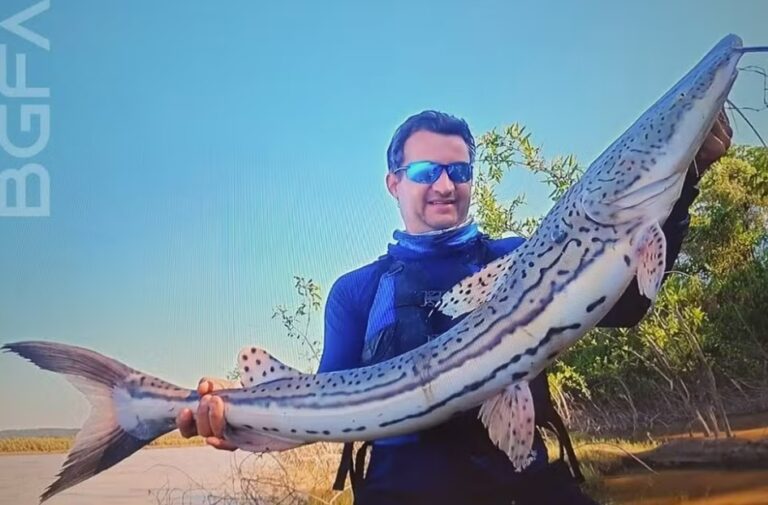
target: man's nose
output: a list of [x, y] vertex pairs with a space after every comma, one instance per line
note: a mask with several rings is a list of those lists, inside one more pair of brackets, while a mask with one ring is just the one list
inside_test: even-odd
[[443, 170], [438, 178], [432, 185], [434, 190], [440, 193], [450, 193], [454, 191], [455, 187], [454, 182], [450, 178], [445, 170]]

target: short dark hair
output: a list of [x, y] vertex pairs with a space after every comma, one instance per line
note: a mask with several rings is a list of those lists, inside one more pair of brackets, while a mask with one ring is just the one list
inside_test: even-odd
[[396, 130], [387, 149], [387, 165], [390, 172], [402, 165], [404, 157], [404, 144], [413, 133], [424, 130], [440, 134], [460, 136], [465, 142], [469, 150], [470, 163], [474, 163], [475, 153], [475, 142], [468, 125], [464, 120], [442, 112], [431, 110], [425, 110], [406, 119]]

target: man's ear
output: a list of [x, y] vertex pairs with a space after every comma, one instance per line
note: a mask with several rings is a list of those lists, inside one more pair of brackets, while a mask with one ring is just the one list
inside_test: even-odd
[[398, 175], [388, 172], [385, 179], [387, 188], [390, 194], [396, 199], [398, 198], [398, 194], [397, 194], [399, 178]]

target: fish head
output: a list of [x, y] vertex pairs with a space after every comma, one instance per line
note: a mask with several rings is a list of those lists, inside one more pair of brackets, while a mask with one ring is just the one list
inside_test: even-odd
[[581, 198], [585, 213], [591, 220], [604, 224], [621, 224], [639, 220], [663, 222], [679, 197], [687, 172], [723, 106], [738, 73], [737, 64], [742, 54], [742, 42], [738, 36], [730, 35], [723, 39], [694, 67], [650, 108], [593, 162], [580, 181]]

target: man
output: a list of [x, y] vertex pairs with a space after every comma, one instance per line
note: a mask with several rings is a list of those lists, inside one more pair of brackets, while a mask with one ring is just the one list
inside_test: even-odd
[[[441, 112], [425, 111], [409, 118], [396, 130], [387, 153], [386, 189], [397, 200], [405, 229], [394, 233], [395, 242], [379, 260], [339, 277], [329, 292], [325, 315], [325, 344], [319, 372], [353, 368], [386, 360], [419, 346], [457, 323], [432, 309], [440, 294], [487, 263], [518, 247], [524, 240], [515, 237], [493, 241], [480, 232], [469, 217], [475, 144], [466, 122]], [[544, 373], [531, 383], [538, 427], [553, 429], [569, 454], [570, 471], [561, 460], [550, 465], [542, 439], [537, 431], [530, 465], [522, 473], [515, 472], [507, 456], [493, 445], [478, 418], [476, 409], [434, 428], [409, 435], [374, 441], [366, 474], [359, 463], [352, 473], [356, 503], [363, 505], [427, 503], [456, 504], [556, 504], [594, 504], [578, 487], [579, 472], [562, 422], [552, 407]], [[695, 186], [702, 173], [728, 149], [732, 133], [722, 113], [691, 167], [680, 198], [663, 228], [667, 239], [667, 264], [672, 266], [688, 228], [688, 209], [698, 192]], [[221, 436], [224, 425], [222, 404], [217, 397], [204, 396], [194, 418], [189, 410], [181, 413], [177, 423], [185, 438], [200, 433], [214, 448], [233, 449]], [[632, 326], [640, 320], [650, 305], [633, 283], [600, 325], [605, 326]], [[198, 391], [204, 395], [216, 387], [213, 381], [202, 381]], [[351, 448], [347, 446], [342, 467], [345, 471], [350, 465]]]

